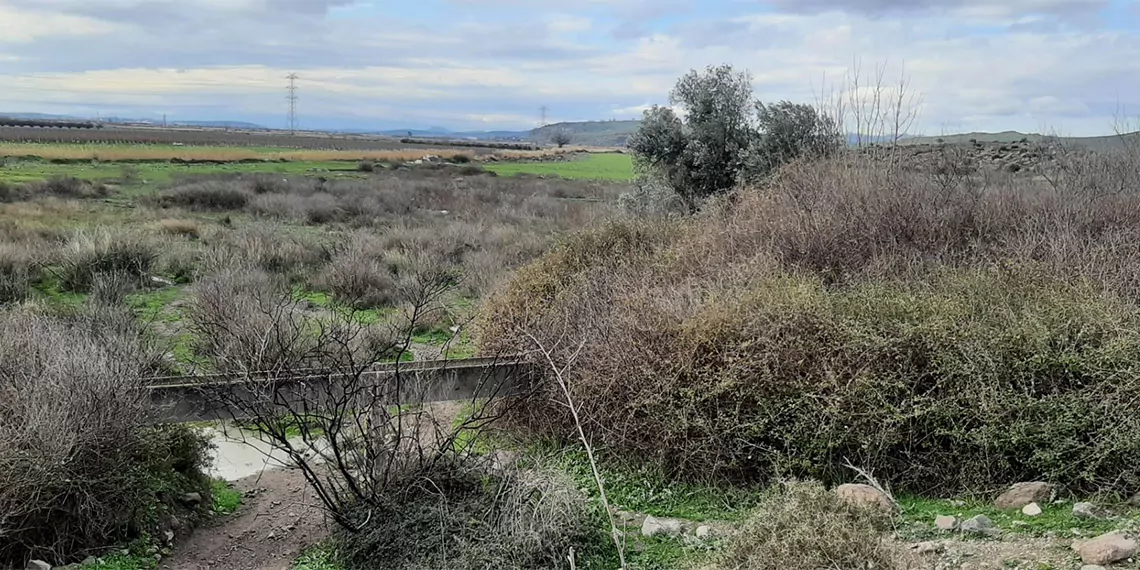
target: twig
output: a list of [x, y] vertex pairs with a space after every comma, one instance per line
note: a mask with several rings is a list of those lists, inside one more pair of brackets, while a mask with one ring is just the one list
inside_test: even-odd
[[[565, 367], [561, 369], [555, 364], [551, 352], [534, 336], [527, 331], [527, 336], [533, 341], [544, 357], [555, 376], [565, 398], [575, 423], [579, 437], [585, 448], [595, 481], [599, 491], [601, 501], [611, 527], [611, 536], [618, 551], [620, 566], [623, 570], [627, 568], [622, 541], [622, 532], [618, 529], [611, 510], [606, 493], [604, 483], [596, 462], [592, 447], [586, 435], [577, 408], [563, 374], [571, 367], [586, 343], [582, 342], [569, 359]], [[573, 551], [571, 551], [571, 564], [573, 568]]]

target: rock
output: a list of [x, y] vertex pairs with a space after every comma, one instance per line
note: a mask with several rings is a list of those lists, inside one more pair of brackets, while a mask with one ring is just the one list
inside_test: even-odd
[[661, 518], [648, 516], [643, 523], [641, 530], [642, 535], [646, 537], [667, 536], [678, 536], [682, 534], [683, 530], [683, 522], [677, 519]]
[[521, 456], [519, 452], [500, 450], [496, 450], [488, 455], [488, 459], [490, 464], [490, 469], [493, 473], [500, 474], [505, 474], [511, 471], [515, 467]]
[[1011, 510], [1020, 509], [1031, 503], [1040, 503], [1047, 502], [1053, 494], [1055, 487], [1049, 483], [1039, 482], [1025, 482], [1016, 484], [996, 499], [995, 506], [1003, 510]]
[[702, 540], [711, 540], [714, 536], [714, 531], [712, 527], [707, 525], [701, 525], [696, 528], [695, 533], [695, 538]]
[[1098, 519], [1105, 518], [1107, 514], [1101, 509], [1092, 503], [1084, 502], [1081, 502], [1074, 504], [1072, 513], [1074, 517], [1084, 519]]
[[836, 488], [836, 494], [840, 501], [850, 505], [874, 508], [888, 514], [894, 514], [895, 506], [892, 500], [882, 492], [872, 486], [860, 484], [844, 484]]
[[1001, 533], [991, 519], [984, 515], [979, 515], [962, 522], [958, 527], [963, 533], [979, 535], [991, 536]]
[[1129, 506], [1136, 507], [1140, 508], [1140, 491], [1129, 500], [1125, 503]]
[[1080, 570], [1107, 570], [1104, 566], [1094, 565], [1083, 565]]
[[935, 527], [943, 531], [951, 532], [957, 529], [959, 523], [957, 518], [953, 516], [941, 515], [936, 517], [935, 522]]
[[92, 565], [98, 564], [98, 559], [93, 556], [88, 556], [80, 562], [80, 567], [94, 566]]
[[175, 534], [173, 530], [165, 530], [164, 533], [165, 542], [168, 543], [174, 542], [173, 541], [175, 537]]
[[44, 561], [38, 560], [30, 560], [26, 566], [27, 570], [51, 570], [52, 566]]
[[1073, 549], [1078, 553], [1085, 564], [1090, 565], [1108, 566], [1135, 556], [1138, 550], [1138, 546], [1136, 541], [1119, 532], [1113, 532], [1085, 541], [1074, 542]]
[[181, 497], [181, 502], [188, 506], [196, 507], [202, 503], [202, 497], [200, 493], [196, 492], [186, 493], [186, 494]]
[[941, 541], [929, 541], [913, 544], [911, 548], [921, 555], [939, 554], [945, 551], [945, 544]]
[[1034, 517], [1040, 516], [1044, 512], [1038, 504], [1034, 502], [1024, 506], [1021, 511], [1025, 516]]

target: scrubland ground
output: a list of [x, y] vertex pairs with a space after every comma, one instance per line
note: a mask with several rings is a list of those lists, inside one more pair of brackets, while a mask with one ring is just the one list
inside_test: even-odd
[[[246, 369], [299, 360], [273, 351], [298, 347], [314, 353], [305, 333], [336, 321], [370, 333], [380, 325], [409, 326], [412, 334], [393, 359], [433, 346], [449, 357], [548, 350], [566, 382], [570, 403], [553, 374], [543, 375], [530, 398], [470, 403], [448, 437], [415, 438], [412, 457], [377, 465], [330, 459], [324, 468], [277, 473], [285, 488], [302, 479], [331, 522], [294, 542], [278, 542], [309, 526], [282, 522], [280, 531], [253, 524], [265, 515], [297, 514], [253, 492], [235, 517], [202, 533], [169, 561], [175, 568], [224, 567], [254, 540], [268, 569], [309, 547], [292, 565], [299, 570], [378, 568], [582, 568], [707, 569], [1080, 568], [1070, 543], [1111, 531], [1136, 532], [1138, 508], [1125, 502], [1140, 489], [1140, 425], [1134, 410], [1140, 394], [1140, 310], [1134, 269], [1140, 261], [1140, 178], [1128, 156], [1061, 157], [1047, 173], [1021, 174], [939, 164], [921, 170], [844, 156], [831, 161], [791, 164], [761, 184], [715, 200], [693, 217], [645, 207], [637, 219], [621, 215], [617, 203], [627, 184], [491, 175], [456, 166], [289, 176], [236, 174], [184, 177], [156, 186], [123, 178], [114, 186], [59, 180], [7, 187], [0, 194], [0, 296], [7, 325], [36, 333], [6, 336], [0, 347], [1, 377], [21, 405], [0, 408], [13, 447], [0, 450], [3, 490], [32, 468], [97, 456], [146, 424], [79, 413], [151, 374]], [[146, 542], [118, 557], [105, 546], [143, 533], [113, 520], [67, 544], [44, 533], [22, 535], [5, 560], [31, 555], [68, 563], [96, 553], [115, 570], [149, 566]], [[361, 412], [348, 406], [323, 419], [303, 415], [259, 426], [272, 435], [350, 442], [341, 420]], [[201, 480], [182, 486], [120, 478], [108, 482], [177, 505], [195, 485], [209, 511], [231, 512], [236, 499]], [[995, 508], [993, 498], [1014, 483], [1037, 480], [1057, 485], [1037, 516]], [[863, 473], [893, 492], [897, 508], [890, 514], [846, 503], [830, 487], [866, 482]], [[47, 457], [25, 454], [86, 422], [105, 427]], [[425, 424], [422, 407], [396, 406], [371, 426]], [[936, 516], [978, 521], [991, 521], [981, 532], [936, 529]], [[65, 402], [51, 423], [28, 422], [47, 400]], [[112, 400], [118, 417], [146, 416], [136, 400]], [[1092, 518], [1074, 515], [1075, 501], [1090, 501], [1105, 509]], [[50, 509], [18, 518], [55, 529]], [[394, 444], [361, 453], [367, 459], [403, 449], [398, 429]], [[171, 461], [173, 473], [195, 473], [193, 461]], [[90, 353], [118, 355], [95, 367], [81, 356]], [[64, 485], [53, 499], [68, 505], [77, 489]], [[424, 278], [445, 286], [424, 302]], [[54, 472], [41, 481], [82, 480], [74, 473]], [[579, 425], [597, 457], [592, 461], [577, 434]], [[75, 351], [51, 350], [71, 334]], [[91, 390], [74, 390], [75, 378], [90, 378]], [[14, 492], [1, 505], [28, 505]], [[282, 309], [302, 324], [272, 319]], [[168, 440], [160, 457], [178, 459]], [[1126, 556], [1109, 565], [1136, 568]], [[491, 409], [487, 423], [467, 421]], [[0, 515], [0, 531], [17, 527]], [[101, 502], [91, 512], [114, 512]]]

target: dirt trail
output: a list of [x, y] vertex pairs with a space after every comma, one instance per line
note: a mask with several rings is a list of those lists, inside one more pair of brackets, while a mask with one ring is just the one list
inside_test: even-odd
[[330, 528], [325, 521], [316, 499], [300, 472], [293, 470], [271, 470], [234, 482], [235, 487], [247, 494], [242, 507], [234, 514], [218, 520], [214, 524], [197, 529], [185, 542], [177, 546], [173, 556], [161, 564], [162, 569], [173, 570], [287, 570], [302, 552], [328, 536]]

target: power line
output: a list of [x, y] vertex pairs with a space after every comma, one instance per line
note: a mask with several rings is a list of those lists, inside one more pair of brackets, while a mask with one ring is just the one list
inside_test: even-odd
[[291, 73], [286, 77], [289, 81], [289, 85], [287, 88], [288, 94], [286, 98], [289, 104], [288, 127], [291, 133], [294, 135], [297, 127], [297, 103], [298, 99], [296, 81], [300, 77], [295, 73]]

